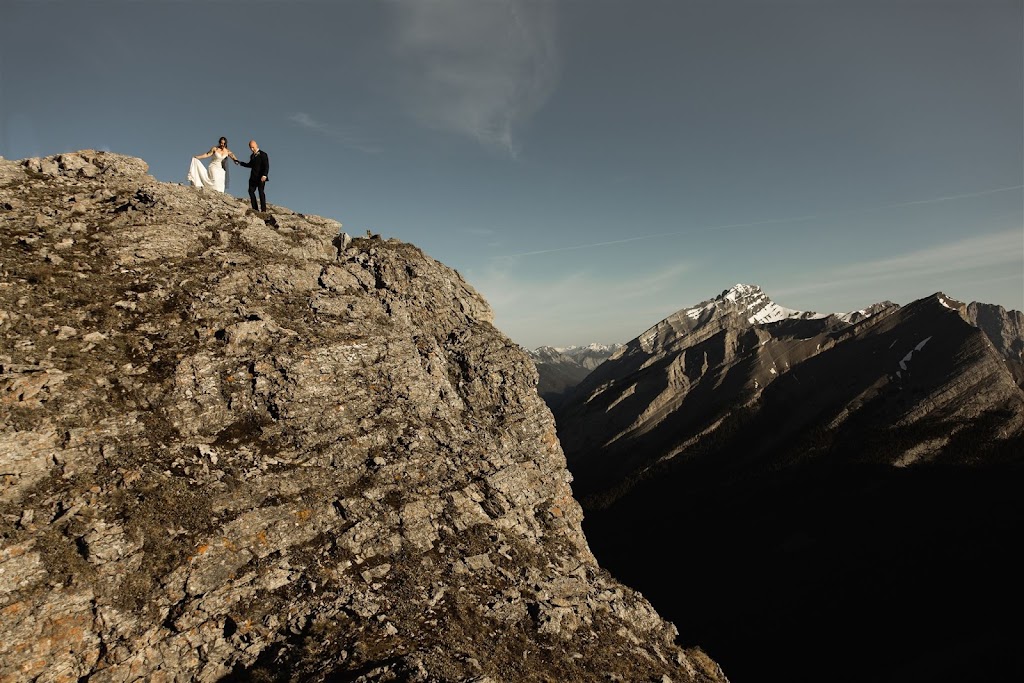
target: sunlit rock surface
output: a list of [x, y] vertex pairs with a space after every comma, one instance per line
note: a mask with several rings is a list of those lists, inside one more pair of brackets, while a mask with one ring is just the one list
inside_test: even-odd
[[718, 666], [700, 650], [675, 645], [676, 630], [640, 595], [604, 573], [588, 548], [551, 414], [536, 393], [537, 372], [526, 354], [493, 327], [488, 304], [457, 274], [407, 243], [344, 235], [338, 222], [277, 207], [259, 215], [230, 195], [155, 181], [143, 160], [90, 150], [0, 165], [0, 681], [91, 681], [339, 680], [362, 681], [726, 681]]

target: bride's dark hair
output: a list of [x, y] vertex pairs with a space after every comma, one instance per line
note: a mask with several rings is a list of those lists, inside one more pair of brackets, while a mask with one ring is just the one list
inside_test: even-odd
[[222, 140], [223, 142], [226, 147], [227, 143], [227, 138], [222, 136], [221, 136], [218, 141], [219, 144]]

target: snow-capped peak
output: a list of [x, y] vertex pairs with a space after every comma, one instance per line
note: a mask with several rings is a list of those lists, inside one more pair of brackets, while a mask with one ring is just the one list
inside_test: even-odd
[[727, 290], [718, 298], [736, 302], [753, 297], [765, 297], [763, 292], [758, 286], [739, 283]]
[[610, 352], [615, 350], [622, 344], [605, 344], [594, 342], [585, 345], [576, 345], [561, 347], [553, 347], [557, 352], [572, 354], [570, 353], [593, 352]]
[[685, 315], [689, 318], [695, 320], [701, 317], [704, 313], [718, 308], [724, 302], [728, 302], [747, 314], [747, 321], [752, 324], [763, 324], [794, 317], [824, 317], [783, 307], [775, 303], [756, 285], [738, 283], [714, 299], [702, 303], [695, 307], [686, 310]]

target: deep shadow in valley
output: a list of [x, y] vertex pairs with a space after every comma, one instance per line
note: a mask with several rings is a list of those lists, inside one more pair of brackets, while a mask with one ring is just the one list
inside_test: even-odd
[[1024, 476], [1022, 467], [921, 467], [905, 470], [882, 466], [850, 464], [830, 467], [810, 466], [744, 480], [719, 479], [717, 485], [703, 473], [676, 470], [669, 476], [653, 476], [605, 510], [588, 509], [583, 529], [601, 565], [646, 596], [664, 617], [677, 624], [683, 645], [700, 645], [720, 664], [733, 683], [758, 683], [764, 681], [856, 683], [1024, 680], [1021, 652], [1024, 566], [1017, 556], [1024, 526], [1020, 497]]

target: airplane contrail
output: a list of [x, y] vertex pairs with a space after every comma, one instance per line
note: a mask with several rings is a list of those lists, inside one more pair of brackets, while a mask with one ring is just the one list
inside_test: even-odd
[[[672, 231], [603, 242], [554, 248], [510, 255], [496, 258], [509, 258], [517, 256], [527, 256], [595, 247], [613, 245], [674, 235], [683, 234], [683, 231]], [[753, 226], [777, 223], [797, 222], [814, 219], [820, 217], [812, 215], [800, 217], [781, 219], [772, 219], [761, 221], [704, 227], [705, 230], [712, 230]]]
[[1005, 192], [1024, 189], [1024, 185], [990, 189], [967, 193], [881, 205], [852, 211], [810, 215], [750, 222], [701, 227], [690, 230], [658, 233], [616, 240], [538, 250], [494, 257], [496, 259], [502, 259], [545, 254], [607, 246], [657, 238], [685, 234], [699, 230], [706, 231], [757, 226], [781, 223], [794, 223], [830, 217], [847, 216], [893, 208], [942, 202], [976, 197]]
[[860, 210], [861, 212], [882, 209], [905, 206], [934, 203], [953, 200], [976, 197], [1015, 190], [1024, 189], [1024, 185], [1014, 186], [984, 190], [976, 192], [945, 196], [931, 199], [919, 200], [883, 205], [869, 209]]

